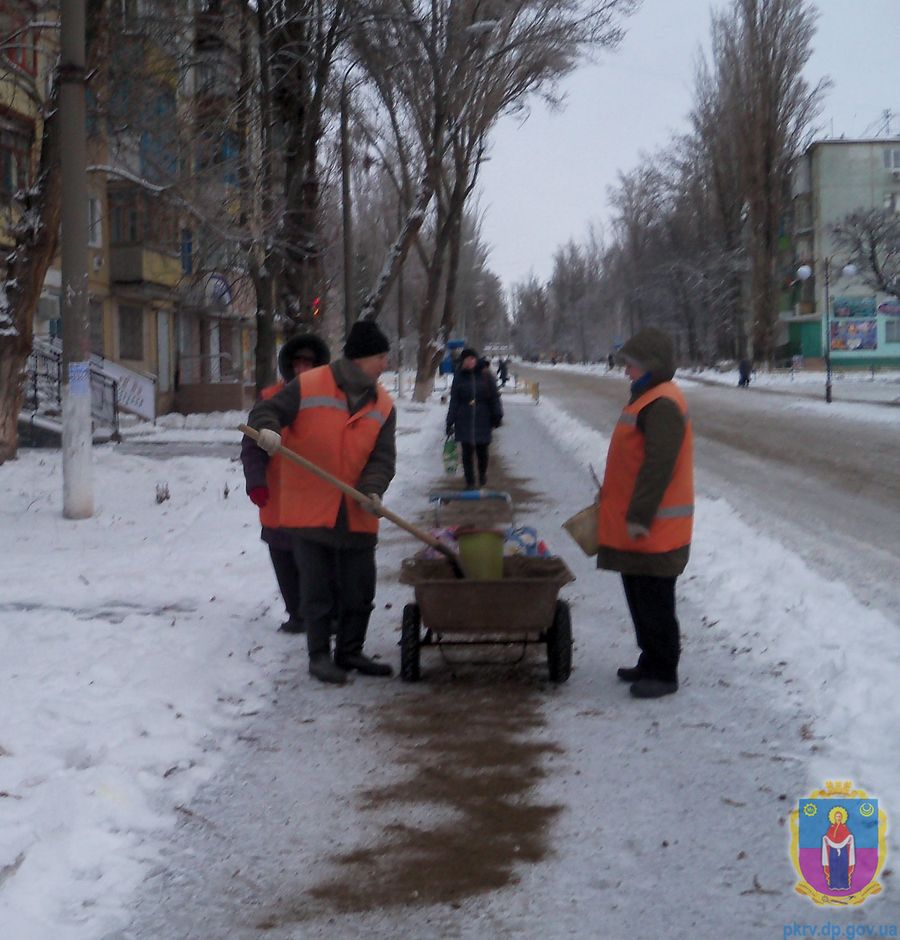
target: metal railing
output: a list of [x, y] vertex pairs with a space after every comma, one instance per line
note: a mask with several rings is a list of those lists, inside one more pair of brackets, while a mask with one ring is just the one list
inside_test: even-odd
[[[26, 370], [27, 379], [24, 405], [33, 411], [50, 417], [61, 418], [62, 402], [62, 353], [51, 346], [35, 343], [28, 358]], [[111, 429], [116, 438], [119, 432], [118, 383], [92, 364], [90, 369], [91, 391], [91, 415], [94, 423]]]

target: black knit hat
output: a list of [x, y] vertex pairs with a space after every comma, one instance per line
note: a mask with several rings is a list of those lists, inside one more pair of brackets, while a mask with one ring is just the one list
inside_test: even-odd
[[467, 348], [462, 349], [459, 355], [459, 362], [462, 363], [466, 359], [470, 357], [474, 357], [477, 361], [479, 359], [479, 355], [475, 349], [467, 347]]
[[344, 356], [349, 359], [358, 359], [381, 354], [388, 352], [390, 348], [389, 340], [374, 320], [357, 320], [351, 328], [344, 346]]

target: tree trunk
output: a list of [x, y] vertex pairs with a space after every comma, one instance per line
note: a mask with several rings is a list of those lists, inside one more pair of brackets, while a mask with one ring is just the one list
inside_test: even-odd
[[34, 314], [41, 294], [46, 273], [56, 253], [61, 209], [61, 175], [58, 107], [58, 86], [55, 81], [47, 106], [42, 139], [38, 184], [29, 191], [25, 214], [14, 229], [16, 247], [9, 256], [5, 288], [7, 300], [6, 309], [0, 310], [0, 464], [16, 457], [18, 445], [17, 421], [23, 399], [26, 363], [32, 348]]
[[276, 339], [274, 321], [274, 286], [270, 274], [263, 274], [255, 258], [251, 256], [249, 263], [249, 272], [255, 291], [257, 301], [256, 320], [255, 375], [257, 394], [278, 379], [277, 371], [274, 367]]

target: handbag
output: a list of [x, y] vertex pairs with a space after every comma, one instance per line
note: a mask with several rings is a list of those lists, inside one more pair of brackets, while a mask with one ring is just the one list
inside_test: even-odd
[[599, 551], [598, 538], [598, 504], [596, 501], [577, 512], [562, 524], [562, 526], [587, 556], [595, 556]]

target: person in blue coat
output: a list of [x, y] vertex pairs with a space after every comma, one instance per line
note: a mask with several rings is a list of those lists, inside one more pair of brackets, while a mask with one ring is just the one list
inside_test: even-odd
[[502, 403], [495, 379], [486, 361], [482, 360], [474, 349], [464, 348], [460, 354], [458, 367], [452, 383], [446, 423], [447, 437], [454, 436], [461, 446], [463, 467], [467, 487], [472, 490], [475, 486], [475, 464], [477, 460], [478, 484], [482, 488], [487, 485], [487, 473], [492, 430], [501, 427], [503, 415]]

